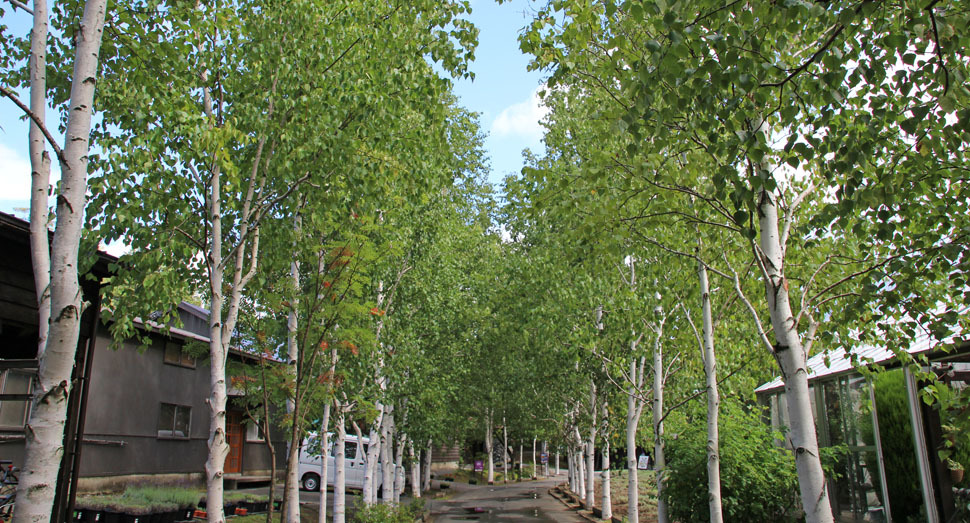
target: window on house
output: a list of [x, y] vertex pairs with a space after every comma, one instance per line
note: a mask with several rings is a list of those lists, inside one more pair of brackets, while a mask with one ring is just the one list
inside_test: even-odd
[[[0, 401], [0, 427], [21, 429], [25, 426], [29, 411], [29, 400], [6, 400]], [[0, 393], [7, 394], [31, 394], [31, 374], [26, 372], [13, 370], [0, 371]]]
[[191, 407], [165, 403], [161, 403], [157, 429], [157, 436], [161, 438], [179, 438], [188, 439], [190, 427]]
[[260, 442], [264, 441], [263, 432], [262, 427], [251, 421], [246, 424], [246, 441], [255, 442]]
[[174, 340], [165, 340], [164, 362], [166, 363], [193, 368], [195, 367], [195, 359], [184, 351], [184, 345], [181, 343]]

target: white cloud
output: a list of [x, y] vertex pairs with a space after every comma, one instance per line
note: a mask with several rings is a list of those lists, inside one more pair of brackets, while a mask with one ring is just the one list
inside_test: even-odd
[[500, 137], [517, 136], [537, 141], [542, 138], [544, 130], [539, 122], [549, 113], [549, 108], [543, 105], [538, 92], [546, 87], [542, 85], [533, 90], [528, 100], [514, 104], [504, 109], [493, 122], [491, 129], [494, 135]]
[[28, 159], [23, 155], [5, 145], [0, 142], [0, 199], [19, 200], [29, 199], [30, 186], [31, 182], [30, 173], [30, 165]]
[[[30, 196], [31, 176], [30, 163], [25, 149], [21, 152], [0, 142], [0, 200], [19, 200], [29, 201]], [[55, 184], [60, 179], [60, 168], [55, 160], [52, 164], [51, 184]], [[53, 153], [49, 153], [53, 158]]]

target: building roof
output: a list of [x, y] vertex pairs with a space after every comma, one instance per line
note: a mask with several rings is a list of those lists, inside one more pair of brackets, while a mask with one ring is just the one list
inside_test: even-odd
[[[849, 348], [839, 348], [817, 354], [807, 361], [807, 366], [809, 370], [809, 382], [823, 378], [834, 376], [855, 371], [856, 366], [878, 364], [894, 359], [894, 354], [887, 348], [883, 346], [860, 345]], [[924, 332], [918, 336], [906, 350], [911, 354], [916, 354], [929, 352], [941, 344]], [[783, 379], [779, 376], [755, 389], [755, 393], [773, 392], [782, 388], [784, 384]], [[954, 340], [946, 340], [947, 344]]]

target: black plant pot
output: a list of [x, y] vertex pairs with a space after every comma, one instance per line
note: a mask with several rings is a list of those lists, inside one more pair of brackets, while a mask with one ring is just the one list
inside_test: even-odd
[[194, 516], [195, 508], [193, 507], [187, 507], [182, 509], [178, 512], [177, 521], [189, 521], [193, 520]]
[[104, 511], [103, 516], [100, 523], [123, 523], [123, 517], [127, 515], [121, 513], [110, 511]]
[[253, 509], [252, 507], [251, 512], [268, 512], [269, 502], [267, 501], [262, 501], [260, 502], [256, 502], [252, 503]]

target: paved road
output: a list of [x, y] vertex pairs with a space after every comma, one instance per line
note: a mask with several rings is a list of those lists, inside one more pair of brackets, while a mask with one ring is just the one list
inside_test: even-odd
[[545, 480], [514, 483], [508, 485], [482, 486], [469, 487], [449, 500], [429, 500], [428, 507], [431, 511], [434, 522], [472, 521], [487, 522], [585, 522], [586, 520], [568, 509], [559, 501], [548, 494], [548, 490], [562, 480], [551, 478]]

